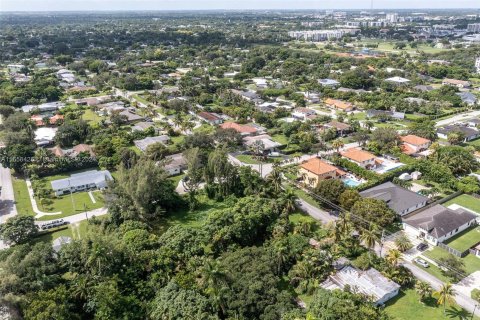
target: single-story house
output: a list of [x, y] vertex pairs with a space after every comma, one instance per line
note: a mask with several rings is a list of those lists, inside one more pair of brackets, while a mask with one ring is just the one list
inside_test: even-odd
[[48, 102], [50, 103], [45, 103], [37, 105], [26, 105], [22, 107], [22, 111], [26, 113], [29, 112], [33, 111], [37, 111], [40, 113], [56, 111], [65, 107], [65, 103], [61, 102]]
[[202, 121], [204, 121], [210, 124], [211, 125], [218, 125], [222, 123], [223, 121], [223, 119], [216, 114], [215, 113], [205, 112], [201, 112], [197, 114], [197, 117]]
[[342, 136], [351, 131], [351, 126], [348, 124], [341, 122], [333, 120], [323, 125], [323, 127], [327, 129], [334, 128], [339, 136]]
[[347, 112], [352, 111], [356, 108], [355, 107], [352, 103], [336, 99], [333, 99], [329, 98], [325, 100], [325, 103], [328, 107], [341, 110]]
[[480, 126], [480, 119], [478, 118], [471, 118], [473, 119], [469, 119], [465, 121], [466, 124], [471, 127], [476, 127]]
[[455, 124], [456, 125], [451, 125], [440, 128], [437, 129], [437, 135], [438, 137], [443, 139], [447, 139], [449, 134], [455, 132], [461, 132], [464, 136], [465, 137], [464, 142], [465, 142], [476, 139], [480, 136], [480, 132], [477, 130], [468, 126]]
[[435, 89], [431, 86], [425, 85], [418, 85], [413, 88], [416, 90], [422, 92], [427, 92], [432, 91]]
[[396, 84], [400, 85], [407, 84], [411, 81], [410, 80], [402, 77], [396, 76], [394, 77], [393, 77], [385, 79], [385, 81]]
[[145, 119], [145, 118], [129, 111], [130, 110], [124, 110], [120, 112], [119, 115], [127, 117], [126, 118], [127, 122], [131, 123], [134, 122], [140, 121]]
[[472, 84], [468, 81], [459, 80], [455, 79], [450, 79], [446, 78], [442, 80], [442, 85], [456, 86], [458, 88], [469, 88], [471, 85]]
[[298, 107], [293, 110], [292, 115], [294, 117], [302, 120], [306, 120], [311, 116], [316, 115], [316, 114], [315, 110], [307, 108], [302, 107]]
[[344, 290], [347, 285], [351, 288], [352, 291], [359, 293], [372, 298], [375, 305], [381, 305], [397, 295], [400, 289], [400, 285], [385, 277], [377, 270], [373, 268], [363, 271], [348, 264], [330, 276], [327, 280], [321, 284], [321, 287], [328, 290], [336, 290], [334, 289]]
[[379, 164], [375, 156], [369, 152], [365, 151], [361, 149], [353, 148], [351, 148], [341, 152], [342, 157], [343, 157], [355, 163], [361, 167], [366, 169], [370, 169], [375, 168]]
[[419, 238], [423, 239], [436, 246], [439, 242], [443, 242], [471, 226], [475, 225], [477, 216], [474, 214], [462, 209], [453, 210], [438, 204], [434, 206], [406, 217], [402, 220], [404, 228], [406, 231], [415, 235]]
[[339, 179], [345, 176], [346, 172], [343, 171], [334, 166], [329, 164], [322, 160], [318, 158], [313, 158], [305, 162], [300, 165], [299, 174], [305, 184], [311, 187], [316, 187], [320, 181], [330, 179]]
[[56, 133], [58, 128], [46, 127], [40, 127], [42, 128], [37, 128], [34, 133], [35, 137], [34, 136], [34, 140], [37, 146], [47, 146], [51, 144], [53, 144]]
[[168, 135], [159, 135], [161, 136], [147, 137], [146, 138], [139, 140], [134, 140], [134, 145], [142, 151], [145, 152], [148, 146], [157, 143], [161, 143], [165, 145], [169, 144], [170, 138]]
[[329, 79], [327, 78], [325, 79], [319, 79], [318, 82], [321, 86], [334, 88], [339, 86], [340, 84], [341, 83], [333, 79]]
[[[139, 122], [132, 126], [132, 131], [144, 131], [152, 127], [154, 127], [154, 123], [153, 122], [149, 122], [141, 121], [143, 122]], [[157, 131], [159, 130], [154, 130]]]
[[166, 156], [162, 163], [163, 163], [163, 167], [167, 173], [171, 176], [180, 174], [182, 171], [187, 169], [187, 163], [185, 158], [183, 154], [182, 153], [179, 153], [167, 156]]
[[254, 126], [238, 124], [234, 122], [226, 122], [220, 125], [220, 127], [224, 129], [233, 129], [242, 135], [242, 136], [253, 135], [257, 134], [258, 132], [257, 128], [253, 127]]
[[455, 94], [460, 97], [463, 103], [468, 104], [466, 105], [473, 106], [477, 102], [477, 98], [473, 93], [467, 92], [461, 92]]
[[100, 171], [96, 170], [89, 171], [73, 174], [68, 178], [51, 181], [51, 185], [53, 190], [57, 196], [65, 194], [70, 193], [92, 189], [103, 189], [107, 187], [108, 181], [114, 181], [109, 171], [107, 170]]
[[375, 118], [382, 117], [382, 116], [396, 119], [403, 120], [405, 117], [405, 113], [386, 110], [380, 110], [370, 109], [366, 111], [366, 114], [367, 118]]
[[264, 148], [264, 151], [273, 151], [277, 148], [281, 146], [282, 146], [282, 144], [272, 140], [271, 136], [270, 136], [266, 134], [261, 134], [263, 135], [251, 136], [247, 136], [243, 138], [244, 145], [248, 147], [252, 145], [256, 142], [259, 141], [263, 144]]
[[396, 185], [391, 182], [387, 182], [360, 192], [360, 195], [365, 198], [370, 198], [384, 201], [388, 206], [391, 209], [401, 216], [405, 215], [421, 208], [427, 204], [428, 198]]
[[431, 145], [431, 141], [428, 139], [414, 135], [407, 135], [405, 136], [401, 136], [400, 138], [402, 142], [403, 142], [401, 146], [402, 152], [408, 155], [414, 154], [425, 150]]

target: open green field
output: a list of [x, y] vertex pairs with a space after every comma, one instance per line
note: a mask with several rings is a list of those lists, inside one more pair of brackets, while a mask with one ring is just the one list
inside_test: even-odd
[[[465, 265], [465, 269], [468, 274], [470, 274], [476, 271], [480, 271], [480, 258], [476, 257], [471, 254], [469, 254], [465, 257], [460, 259], [464, 262]], [[445, 258], [448, 257], [449, 253], [445, 250], [439, 247], [434, 247], [433, 250], [424, 252], [423, 255], [436, 261], [437, 261], [441, 258]]]
[[14, 192], [15, 202], [17, 210], [19, 215], [36, 216], [32, 208], [28, 192], [26, 183], [24, 179], [18, 178], [12, 175], [12, 181]]
[[462, 252], [470, 248], [480, 242], [480, 227], [476, 226], [478, 227], [470, 228], [464, 231], [453, 237], [446, 242], [447, 245], [452, 248], [458, 250]]
[[463, 194], [443, 204], [443, 205], [448, 207], [449, 205], [456, 204], [476, 212], [480, 214], [480, 199], [478, 199], [472, 196], [465, 194]]
[[287, 145], [288, 143], [288, 138], [283, 134], [277, 134], [272, 136], [272, 140], [279, 143], [283, 145]]
[[105, 119], [105, 117], [103, 117], [97, 114], [92, 110], [90, 109], [86, 109], [83, 114], [82, 117], [82, 119], [88, 122], [90, 122], [94, 124], [99, 123], [103, 119]]
[[[401, 291], [400, 291], [398, 295], [386, 303], [385, 308], [386, 313], [394, 320], [435, 319], [470, 319], [471, 314], [457, 305], [447, 305], [445, 316], [443, 310], [443, 306], [437, 304], [437, 300], [434, 298], [427, 298], [424, 303], [420, 302], [419, 296], [414, 289], [406, 289]], [[478, 319], [476, 316], [474, 319]]]
[[246, 164], [259, 164], [264, 163], [256, 159], [252, 156], [250, 155], [246, 155], [243, 154], [235, 156], [237, 159]]
[[48, 215], [41, 217], [36, 220], [42, 221], [66, 217], [71, 215], [104, 207], [104, 200], [101, 191], [92, 191], [92, 194], [96, 202], [94, 204], [89, 195], [88, 192], [80, 192], [74, 193], [70, 195], [65, 195], [52, 199], [52, 203], [44, 206], [41, 205], [39, 200], [40, 199], [36, 198], [38, 206], [41, 211], [53, 213], [54, 212], [62, 212], [61, 214], [55, 215]]

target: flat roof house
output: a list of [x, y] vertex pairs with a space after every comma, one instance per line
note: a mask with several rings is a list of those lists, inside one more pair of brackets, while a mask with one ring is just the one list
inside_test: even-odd
[[330, 87], [334, 88], [339, 86], [340, 84], [341, 83], [333, 79], [329, 79], [327, 78], [325, 79], [319, 79], [318, 82], [321, 86]]
[[73, 174], [68, 178], [51, 181], [51, 185], [53, 190], [57, 196], [65, 194], [70, 193], [92, 189], [103, 189], [107, 187], [108, 181], [114, 181], [109, 171], [107, 170], [100, 171], [96, 170], [89, 171]]
[[380, 110], [370, 109], [366, 111], [366, 114], [367, 118], [371, 118], [382, 117], [382, 116], [397, 119], [403, 120], [405, 117], [405, 113], [401, 112], [397, 112], [388, 110]]
[[361, 149], [353, 148], [351, 148], [341, 152], [342, 157], [343, 157], [355, 163], [361, 167], [367, 169], [371, 169], [376, 167], [378, 163], [377, 163], [375, 155]]
[[322, 160], [318, 158], [313, 158], [300, 165], [299, 174], [305, 184], [311, 187], [316, 187], [320, 181], [330, 179], [337, 179], [341, 178], [346, 175], [346, 173], [334, 166], [329, 164]]
[[455, 235], [471, 226], [475, 225], [477, 216], [474, 214], [462, 209], [453, 210], [440, 205], [436, 205], [414, 214], [403, 219], [403, 226], [406, 231], [419, 237], [434, 245], [447, 240]]
[[394, 77], [393, 77], [385, 79], [385, 81], [396, 84], [400, 85], [404, 84], [408, 84], [410, 81], [411, 80], [402, 77], [396, 76]]
[[303, 107], [298, 107], [293, 110], [292, 115], [295, 118], [303, 120], [307, 120], [309, 116], [316, 115], [316, 114], [315, 110]]
[[266, 134], [261, 134], [263, 135], [252, 136], [248, 136], [243, 139], [243, 141], [246, 146], [250, 146], [254, 144], [255, 142], [259, 141], [263, 144], [265, 152], [266, 151], [273, 151], [277, 148], [281, 146], [282, 146], [282, 144], [272, 140], [271, 136], [270, 136]]
[[147, 137], [146, 138], [139, 140], [134, 140], [134, 142], [135, 146], [139, 148], [141, 151], [145, 152], [148, 146], [157, 143], [161, 143], [165, 145], [170, 141], [170, 137], [166, 135], [159, 135], [161, 136]]
[[373, 268], [363, 271], [349, 265], [347, 265], [330, 276], [326, 281], [321, 284], [321, 287], [328, 290], [336, 290], [334, 289], [344, 290], [347, 285], [355, 292], [359, 293], [372, 298], [375, 305], [381, 305], [397, 295], [399, 293], [400, 285], [385, 277], [380, 272]]
[[421, 208], [427, 204], [428, 198], [396, 185], [391, 182], [387, 182], [385, 183], [360, 192], [360, 195], [365, 198], [370, 198], [384, 201], [388, 206], [391, 209], [401, 216], [405, 215]]

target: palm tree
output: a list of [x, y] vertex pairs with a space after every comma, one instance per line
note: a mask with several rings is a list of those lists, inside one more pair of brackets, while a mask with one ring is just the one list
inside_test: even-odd
[[344, 142], [342, 140], [338, 139], [337, 139], [333, 141], [332, 142], [332, 147], [336, 149], [336, 152], [339, 153], [340, 149], [344, 146]]
[[297, 198], [297, 196], [292, 188], [287, 188], [284, 192], [282, 196], [282, 198], [284, 201], [284, 209], [286, 210], [287, 214], [294, 211], [296, 207], [295, 202]]
[[371, 132], [371, 129], [374, 127], [374, 123], [372, 121], [368, 120], [364, 123], [365, 128], [367, 128], [368, 132]]
[[396, 249], [392, 249], [388, 251], [386, 258], [387, 262], [389, 262], [392, 266], [396, 267], [402, 255], [400, 251]]
[[415, 290], [420, 297], [420, 301], [422, 301], [426, 298], [431, 296], [432, 292], [432, 287], [426, 282], [421, 281], [417, 281], [415, 285]]
[[404, 252], [408, 250], [412, 247], [412, 244], [409, 238], [403, 233], [400, 233], [402, 234], [397, 237], [396, 237], [394, 242], [397, 247], [399, 251]]
[[267, 182], [269, 182], [273, 188], [274, 192], [278, 193], [281, 192], [282, 184], [282, 174], [279, 167], [275, 167], [268, 176], [267, 178]]
[[411, 181], [403, 180], [397, 177], [393, 178], [392, 182], [397, 185], [404, 188], [409, 189], [411, 188], [413, 184], [412, 183]]
[[376, 227], [372, 227], [368, 228], [365, 228], [361, 229], [360, 239], [367, 247], [367, 248], [371, 249], [375, 247], [375, 243], [379, 242], [380, 240], [378, 233], [378, 231]]
[[208, 260], [201, 269], [201, 278], [200, 282], [202, 287], [205, 289], [211, 288], [215, 290], [220, 290], [221, 287], [226, 284], [227, 276], [226, 272], [222, 268], [216, 261], [212, 260]]
[[455, 296], [455, 291], [450, 283], [447, 283], [443, 285], [442, 286], [439, 290], [434, 292], [433, 295], [437, 300], [438, 305], [443, 305], [444, 309], [444, 316], [446, 312], [446, 303], [453, 304], [455, 303], [454, 294]]

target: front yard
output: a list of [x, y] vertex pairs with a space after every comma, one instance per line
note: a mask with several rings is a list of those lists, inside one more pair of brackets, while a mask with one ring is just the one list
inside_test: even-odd
[[[465, 257], [460, 259], [464, 262], [467, 274], [470, 274], [476, 271], [480, 271], [480, 258], [476, 257], [471, 254], [469, 254]], [[445, 258], [448, 257], [449, 253], [445, 250], [439, 247], [434, 247], [433, 250], [424, 252], [423, 255], [435, 261], [437, 261], [441, 258]]]
[[28, 216], [36, 216], [32, 208], [25, 180], [18, 177], [12, 176], [12, 181], [14, 192], [15, 202], [18, 214]]
[[86, 211], [97, 209], [104, 207], [104, 200], [101, 191], [92, 191], [92, 194], [95, 200], [95, 204], [92, 200], [88, 192], [80, 192], [74, 193], [70, 195], [65, 195], [53, 198], [49, 204], [42, 205], [37, 197], [36, 198], [38, 207], [42, 211], [51, 213], [58, 212], [62, 212], [61, 214], [55, 215], [46, 215], [37, 219], [37, 220], [41, 221], [55, 219], [68, 216]]

